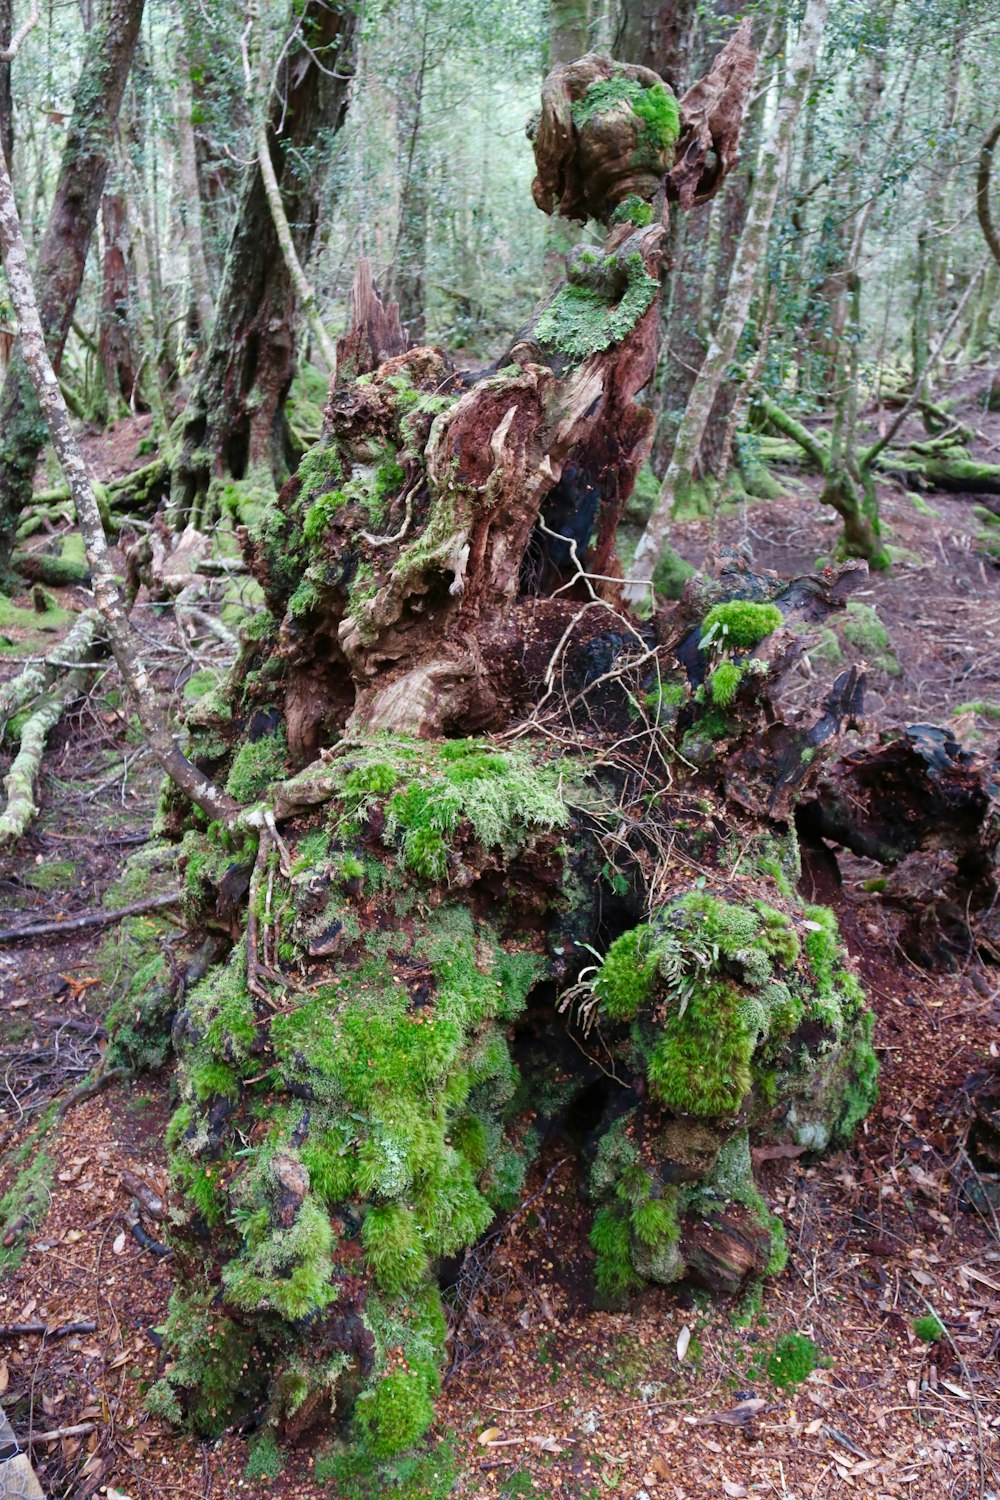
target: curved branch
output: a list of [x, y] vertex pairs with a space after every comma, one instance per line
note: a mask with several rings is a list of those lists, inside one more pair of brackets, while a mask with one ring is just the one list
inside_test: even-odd
[[977, 178], [976, 203], [977, 214], [985, 239], [996, 262], [1000, 265], [1000, 237], [992, 218], [990, 203], [990, 182], [994, 147], [1000, 137], [1000, 122], [997, 122], [984, 142], [980, 154]]

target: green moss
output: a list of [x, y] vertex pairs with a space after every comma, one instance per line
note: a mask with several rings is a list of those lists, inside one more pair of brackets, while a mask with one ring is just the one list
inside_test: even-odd
[[738, 664], [724, 660], [712, 673], [707, 681], [713, 702], [721, 709], [728, 708], [734, 701], [739, 684], [743, 676], [743, 668]]
[[952, 711], [953, 715], [970, 714], [975, 714], [986, 719], [990, 723], [1000, 723], [1000, 704], [981, 700], [973, 700], [960, 705]]
[[370, 1207], [364, 1221], [362, 1236], [368, 1265], [382, 1290], [391, 1295], [396, 1295], [419, 1286], [425, 1278], [427, 1257], [419, 1227], [413, 1213], [397, 1203]]
[[915, 1318], [912, 1323], [913, 1331], [918, 1339], [927, 1343], [941, 1342], [945, 1337], [945, 1328], [937, 1317], [933, 1315], [926, 1315]]
[[653, 584], [656, 591], [661, 597], [669, 599], [680, 599], [688, 580], [695, 574], [696, 569], [667, 543], [665, 543], [658, 559], [653, 575]]
[[245, 740], [241, 745], [233, 761], [226, 783], [226, 791], [242, 805], [252, 804], [274, 781], [283, 779], [287, 773], [288, 747], [283, 725], [273, 733], [263, 735], [255, 741]]
[[263, 1382], [264, 1369], [251, 1362], [252, 1337], [250, 1331], [231, 1320], [216, 1303], [213, 1293], [176, 1289], [171, 1297], [164, 1338], [171, 1351], [172, 1363], [168, 1374], [153, 1386], [145, 1402], [150, 1412], [176, 1423], [187, 1417], [198, 1431], [217, 1436], [230, 1423], [253, 1408]]
[[742, 600], [731, 600], [714, 605], [703, 620], [700, 648], [704, 650], [710, 646], [718, 651], [733, 648], [740, 650], [750, 649], [782, 625], [784, 616], [774, 603], [758, 603]]
[[620, 73], [614, 73], [611, 78], [593, 83], [582, 99], [574, 101], [571, 107], [572, 119], [579, 130], [594, 119], [627, 104], [642, 123], [642, 135], [646, 146], [656, 153], [670, 152], [676, 143], [680, 129], [680, 116], [678, 103], [674, 95], [661, 83], [646, 87]]
[[611, 217], [611, 224], [618, 224], [627, 222], [639, 227], [646, 227], [652, 222], [653, 212], [652, 204], [632, 193], [618, 204]]
[[575, 360], [582, 360], [625, 339], [651, 305], [659, 291], [659, 282], [647, 273], [641, 253], [633, 253], [620, 264], [613, 257], [604, 263], [606, 267], [625, 272], [624, 287], [615, 300], [610, 300], [603, 290], [593, 285], [568, 284], [558, 291], [537, 322], [534, 335], [542, 346], [557, 350]]
[[0, 1199], [0, 1279], [20, 1264], [24, 1256], [26, 1238], [37, 1229], [47, 1214], [50, 1200], [50, 1192], [55, 1170], [55, 1159], [39, 1145], [45, 1130], [39, 1126], [32, 1134], [19, 1153], [18, 1171], [6, 1193]]
[[595, 1217], [589, 1238], [597, 1257], [595, 1264], [595, 1280], [601, 1295], [616, 1300], [641, 1285], [641, 1281], [632, 1264], [629, 1221], [619, 1209], [608, 1207], [599, 1210]]
[[647, 926], [639, 926], [621, 935], [608, 949], [593, 987], [608, 1015], [619, 1021], [632, 1020], [651, 995], [657, 979], [658, 961], [653, 930]]
[[250, 1437], [248, 1460], [244, 1469], [244, 1478], [251, 1480], [276, 1480], [285, 1468], [286, 1460], [273, 1432], [268, 1428]]
[[779, 1337], [767, 1364], [767, 1372], [773, 1384], [780, 1389], [791, 1389], [804, 1382], [813, 1371], [823, 1363], [820, 1351], [812, 1340], [798, 1332]]
[[891, 676], [900, 676], [901, 668], [891, 645], [890, 637], [875, 608], [857, 601], [848, 601], [842, 631], [845, 639], [863, 653], [873, 667]]

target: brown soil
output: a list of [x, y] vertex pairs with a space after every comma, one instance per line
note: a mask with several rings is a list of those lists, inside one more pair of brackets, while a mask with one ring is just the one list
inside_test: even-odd
[[[788, 1226], [790, 1265], [743, 1327], [726, 1306], [707, 1307], [662, 1291], [648, 1291], [625, 1313], [591, 1311], [575, 1162], [552, 1143], [528, 1191], [538, 1194], [503, 1237], [441, 1401], [438, 1429], [454, 1441], [460, 1497], [796, 1497], [852, 1493], [930, 1500], [996, 1494], [1000, 1410], [1000, 1232], [995, 1211], [970, 1205], [966, 1079], [977, 1068], [996, 1065], [1000, 994], [995, 969], [926, 974], [900, 954], [891, 905], [863, 888], [864, 871], [845, 864], [845, 881], [831, 896], [877, 1012], [882, 1099], [853, 1148], [817, 1163], [786, 1157], [761, 1164], [766, 1197]], [[178, 1435], [145, 1415], [141, 1396], [163, 1361], [158, 1338], [172, 1284], [171, 1264], [131, 1232], [136, 1177], [159, 1196], [165, 1189], [162, 1129], [171, 1105], [169, 1076], [122, 1084], [74, 1105], [45, 1143], [55, 1159], [49, 1211], [29, 1236], [24, 1261], [0, 1278], [0, 1324], [92, 1322], [92, 1333], [0, 1335], [0, 1390], [5, 1408], [53, 1498], [120, 1492], [133, 1500], [266, 1495], [293, 1500], [334, 1492], [314, 1483], [315, 1440], [306, 1437], [277, 1481], [245, 1480], [246, 1438], [231, 1432], [211, 1446]], [[922, 515], [897, 487], [883, 488], [892, 541], [924, 559], [872, 578], [865, 596], [888, 626], [902, 674], [877, 676], [872, 692], [881, 724], [941, 720], [966, 700], [1000, 701], [998, 576], [975, 555], [970, 498], [929, 494], [936, 515]], [[95, 909], [151, 820], [158, 779], [122, 715], [110, 673], [53, 738], [42, 780], [43, 814], [16, 852], [0, 861], [1, 926]], [[65, 1096], [99, 1057], [110, 976], [96, 965], [100, 935], [86, 932], [0, 947], [1, 1195], [17, 1173], [9, 1148], [23, 1140], [48, 1101]], [[788, 499], [722, 518], [721, 540], [750, 537], [758, 563], [788, 574], [811, 567], [817, 549], [816, 483], [804, 477]], [[781, 1392], [765, 1371], [778, 1336], [795, 1331], [814, 1339], [825, 1361], [797, 1390]], [[174, 692], [190, 667], [163, 620], [146, 608], [139, 623], [153, 637], [163, 689]], [[915, 1338], [911, 1321], [932, 1309], [947, 1328], [946, 1340], [929, 1345]], [[705, 525], [684, 526], [679, 546], [698, 561], [709, 541]], [[992, 750], [997, 728], [969, 713], [959, 727]], [[1000, 438], [1000, 418], [976, 415], [983, 458]], [[40, 890], [36, 874], [71, 859], [54, 887]], [[145, 1216], [146, 1237], [159, 1238], [156, 1217]]]

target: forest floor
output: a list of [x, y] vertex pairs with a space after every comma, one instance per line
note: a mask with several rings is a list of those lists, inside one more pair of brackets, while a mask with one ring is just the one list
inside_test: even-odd
[[[484, 1301], [447, 1378], [436, 1430], [454, 1451], [457, 1496], [698, 1500], [758, 1495], [800, 1500], [843, 1494], [959, 1500], [1000, 1494], [1000, 1226], [965, 1154], [971, 1113], [965, 1080], [998, 1059], [1000, 981], [970, 959], [945, 975], [926, 972], [900, 951], [891, 892], [865, 890], [868, 868], [845, 863], [843, 885], [828, 892], [879, 1018], [880, 1102], [852, 1148], [817, 1162], [786, 1156], [757, 1163], [766, 1198], [787, 1224], [790, 1264], [754, 1307], [733, 1308], [650, 1289], [625, 1312], [594, 1311], [576, 1165], [561, 1141], [549, 1141], [528, 1192], [536, 1195], [504, 1236]], [[276, 1479], [246, 1477], [248, 1441], [234, 1432], [209, 1445], [178, 1435], [144, 1413], [142, 1395], [162, 1364], [159, 1335], [172, 1285], [171, 1263], [133, 1233], [133, 1199], [165, 1193], [164, 1127], [172, 1106], [169, 1074], [134, 1079], [81, 1100], [55, 1121], [54, 1109], [97, 1062], [106, 1040], [100, 1023], [117, 980], [114, 937], [68, 929], [54, 936], [0, 945], [0, 1184], [22, 1198], [0, 1205], [0, 1239], [23, 1210], [27, 1218], [0, 1257], [0, 1398], [50, 1497], [124, 1494], [134, 1500], [267, 1495], [289, 1500], [336, 1493], [315, 1479], [316, 1447], [306, 1438]], [[989, 715], [962, 705], [1000, 703], [1000, 598], [996, 572], [977, 555], [971, 497], [934, 493], [915, 503], [899, 485], [881, 488], [893, 544], [913, 554], [855, 596], [878, 609], [893, 651], [873, 673], [867, 703], [878, 723], [950, 722], [966, 741], [991, 750], [998, 728]], [[0, 859], [0, 925], [62, 920], [124, 901], [116, 885], [128, 853], [147, 839], [160, 779], [121, 707], [116, 676], [109, 670], [53, 736], [43, 772], [41, 815], [15, 852]], [[724, 515], [714, 538], [706, 522], [685, 523], [673, 540], [696, 563], [711, 545], [749, 539], [757, 563], [787, 575], [811, 570], [817, 551], [817, 481], [790, 470], [788, 497]], [[217, 667], [223, 650], [180, 643], [168, 612], [141, 603], [137, 615], [165, 691], [181, 697], [193, 672]], [[38, 622], [17, 612], [0, 624], [0, 677], [39, 649]], [[821, 1362], [801, 1383], [781, 1386], [776, 1344], [793, 1331], [813, 1340]], [[973, 410], [978, 457], [997, 461], [1000, 419]], [[139, 434], [118, 433], [107, 454], [108, 467], [141, 463], [126, 450]], [[934, 1313], [946, 1336], [930, 1344], [915, 1336], [913, 1320]], [[163, 911], [147, 919], [168, 945], [177, 928]], [[61, 607], [80, 608], [82, 595], [60, 590]], [[816, 680], [803, 674], [802, 695], [816, 694]]]

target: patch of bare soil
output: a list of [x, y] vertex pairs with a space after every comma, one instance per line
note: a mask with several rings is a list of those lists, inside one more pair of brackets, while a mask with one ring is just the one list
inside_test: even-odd
[[[970, 963], [943, 977], [919, 970], [898, 950], [891, 909], [847, 866], [844, 884], [829, 891], [877, 1012], [882, 1098], [852, 1149], [817, 1162], [785, 1155], [759, 1163], [767, 1199], [788, 1225], [789, 1267], [753, 1307], [731, 1308], [652, 1289], [625, 1312], [593, 1311], [576, 1158], [567, 1142], [549, 1142], [519, 1212], [453, 1276], [475, 1298], [458, 1321], [437, 1431], [455, 1447], [458, 1497], [627, 1497], [631, 1500], [858, 1495], [936, 1500], [996, 1495], [1000, 1402], [1000, 1223], [967, 1151], [972, 1106], [963, 1084], [976, 1069], [998, 1066], [998, 973]], [[134, 1500], [267, 1496], [297, 1500], [335, 1493], [314, 1480], [317, 1438], [306, 1436], [276, 1480], [246, 1479], [247, 1439], [234, 1431], [206, 1446], [164, 1427], [144, 1412], [143, 1395], [164, 1364], [159, 1335], [173, 1283], [172, 1260], [162, 1254], [163, 1127], [172, 1105], [170, 1076], [130, 1079], [73, 1105], [40, 1143], [49, 1156], [21, 1262], [0, 1263], [0, 1398], [50, 1497], [84, 1497], [116, 1490]], [[887, 627], [902, 671], [878, 675], [879, 715], [891, 724], [944, 717], [962, 701], [1000, 698], [1000, 616], [995, 577], [972, 551], [971, 500], [929, 494], [930, 516], [889, 485], [882, 496], [895, 543], [922, 556], [870, 581], [868, 595]], [[150, 824], [159, 781], [122, 713], [110, 674], [57, 734], [44, 768], [41, 820], [0, 869], [3, 927], [97, 909]], [[24, 1171], [17, 1149], [82, 1079], [103, 1048], [101, 1023], [116, 977], [97, 959], [102, 935], [84, 930], [0, 947], [0, 1197]], [[723, 541], [750, 536], [758, 562], [787, 574], [809, 567], [818, 551], [816, 486], [807, 478], [789, 499], [722, 519]], [[141, 613], [167, 691], [191, 668], [161, 615]], [[800, 1384], [780, 1386], [779, 1339], [794, 1332], [813, 1342], [818, 1365]], [[696, 560], [708, 544], [707, 528], [688, 525], [678, 544]], [[914, 1333], [914, 1319], [937, 1317], [944, 1335], [928, 1343]], [[990, 749], [996, 731], [976, 715], [965, 724]], [[166, 943], [175, 929], [158, 914]], [[983, 445], [1000, 437], [995, 418]]]

